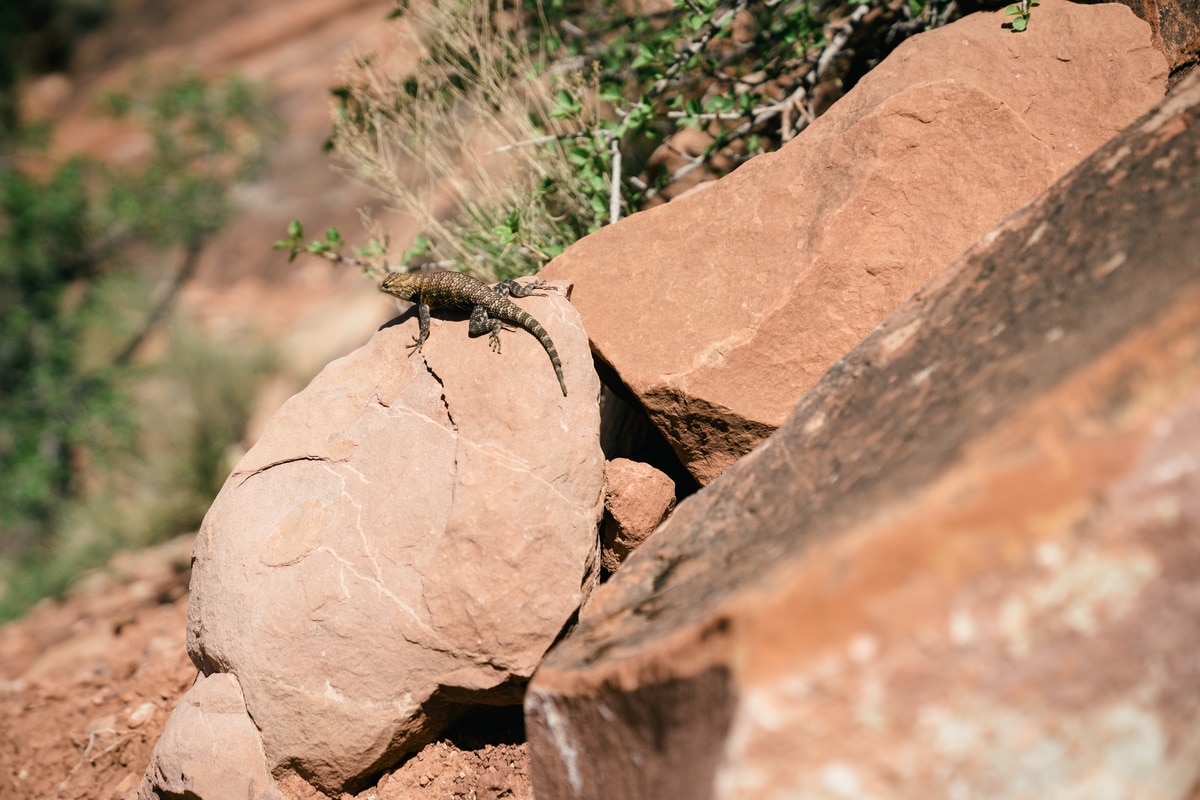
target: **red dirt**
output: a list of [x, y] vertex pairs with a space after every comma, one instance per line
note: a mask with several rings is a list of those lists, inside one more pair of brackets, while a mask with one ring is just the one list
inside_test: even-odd
[[[88, 575], [66, 599], [42, 602], [25, 618], [0, 627], [0, 796], [9, 800], [132, 800], [171, 710], [197, 674], [184, 649], [191, 536], [185, 536], [155, 548], [117, 556], [106, 570]], [[531, 800], [527, 747], [519, 708], [479, 711], [352, 799], [413, 800], [420, 798], [461, 798]], [[324, 797], [307, 786], [284, 782], [285, 796], [299, 800], [318, 800]]]

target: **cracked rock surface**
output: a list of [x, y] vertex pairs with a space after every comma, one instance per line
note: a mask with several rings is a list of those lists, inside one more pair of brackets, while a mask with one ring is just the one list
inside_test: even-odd
[[598, 441], [598, 384], [584, 333], [570, 304], [560, 295], [520, 300], [546, 327], [562, 354], [570, 396], [563, 398], [541, 344], [523, 330], [504, 331], [502, 354], [492, 353], [485, 338], [469, 339], [465, 320], [437, 317], [421, 354], [407, 355], [418, 323], [407, 310], [353, 354], [330, 364], [307, 388], [284, 405], [231, 475], [205, 519], [195, 546], [187, 641], [189, 654], [204, 675], [236, 674], [248, 716], [260, 734], [267, 768], [277, 777], [298, 776], [327, 793], [350, 790], [427, 742], [468, 706], [519, 702], [521, 690], [551, 643], [569, 622], [596, 579], [604, 464]]

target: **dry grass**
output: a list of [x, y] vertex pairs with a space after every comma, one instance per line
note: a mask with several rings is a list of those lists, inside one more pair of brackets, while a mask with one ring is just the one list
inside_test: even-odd
[[528, 39], [516, 13], [493, 9], [486, 3], [453, 0], [408, 12], [393, 44], [386, 52], [360, 53], [345, 66], [341, 78], [344, 88], [343, 103], [335, 120], [334, 147], [345, 167], [376, 190], [393, 208], [416, 219], [428, 242], [424, 252], [409, 263], [457, 268], [491, 281], [534, 271], [586, 231], [588, 200], [572, 188], [572, 173], [562, 139], [546, 132], [557, 133], [552, 84], [583, 82], [582, 76], [562, 74], [552, 81], [540, 75], [523, 44]]

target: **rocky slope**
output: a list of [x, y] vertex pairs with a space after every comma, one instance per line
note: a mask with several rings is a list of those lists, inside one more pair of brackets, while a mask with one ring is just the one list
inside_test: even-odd
[[[928, 796], [949, 788], [1018, 797], [1023, 786], [1080, 797], [1147, 784], [1180, 798], [1194, 785], [1195, 678], [1187, 650], [1195, 623], [1195, 393], [1197, 369], [1197, 84], [1184, 82], [1162, 102], [1168, 67], [1149, 27], [1121, 6], [1078, 6], [1047, 0], [1018, 39], [988, 13], [912, 41], [785, 149], [706, 189], [584, 239], [545, 272], [575, 284], [574, 313], [545, 299], [525, 301], [561, 344], [572, 396], [534, 385], [527, 365], [546, 366], [537, 345], [508, 333], [501, 355], [466, 337], [462, 319], [437, 320], [425, 355], [400, 357], [414, 318], [405, 314], [286, 407], [224, 489], [197, 552], [200, 579], [183, 641], [187, 540], [163, 550], [156, 568], [115, 567], [119, 586], [97, 586], [1, 631], [4, 717], [17, 723], [0, 743], [5, 797], [131, 797], [163, 792], [199, 797], [395, 797], [556, 797]], [[599, 527], [599, 472], [608, 472], [607, 581], [575, 622], [559, 600], [583, 601], [596, 565], [596, 543], [539, 533]], [[305, 327], [270, 281], [236, 280], [285, 331]], [[536, 673], [525, 701], [529, 744], [513, 707], [486, 708], [521, 697], [535, 657], [562, 630], [569, 631]], [[433, 695], [399, 683], [386, 660], [432, 664]], [[637, 547], [671, 506], [669, 475], [707, 485]], [[258, 53], [271, 34], [210, 45], [210, 59]], [[352, 738], [327, 725], [330, 710], [363, 703]], [[191, 302], [238, 272], [211, 260]], [[600, 416], [584, 331], [609, 392]], [[670, 449], [636, 447], [638, 425], [655, 427]], [[336, 27], [330, 5], [312, 4], [315, 31]], [[427, 696], [476, 708], [457, 723]], [[263, 1], [227, 19], [273, 20]], [[302, 474], [256, 495], [256, 480]], [[314, 358], [341, 340], [329, 335], [303, 355]], [[293, 652], [259, 664], [245, 652]], [[532, 645], [517, 632], [543, 622]], [[421, 740], [444, 737], [398, 763]], [[588, 456], [603, 442], [608, 466]]]
[[1200, 666], [1194, 658], [1200, 610], [1200, 132], [1200, 74], [1194, 74], [1154, 110], [971, 248], [889, 317], [824, 377], [766, 442], [681, 506], [600, 590], [577, 629], [546, 659], [530, 687], [526, 707], [538, 797], [652, 798], [675, 794], [711, 798], [870, 797], [1190, 797], [1200, 785], [1194, 738], [1200, 718]]

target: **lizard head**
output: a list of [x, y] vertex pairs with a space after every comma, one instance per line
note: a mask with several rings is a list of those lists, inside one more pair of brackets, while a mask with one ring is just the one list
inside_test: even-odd
[[400, 299], [412, 301], [418, 292], [417, 282], [412, 274], [405, 272], [392, 272], [385, 277], [380, 287], [381, 291], [392, 295]]

